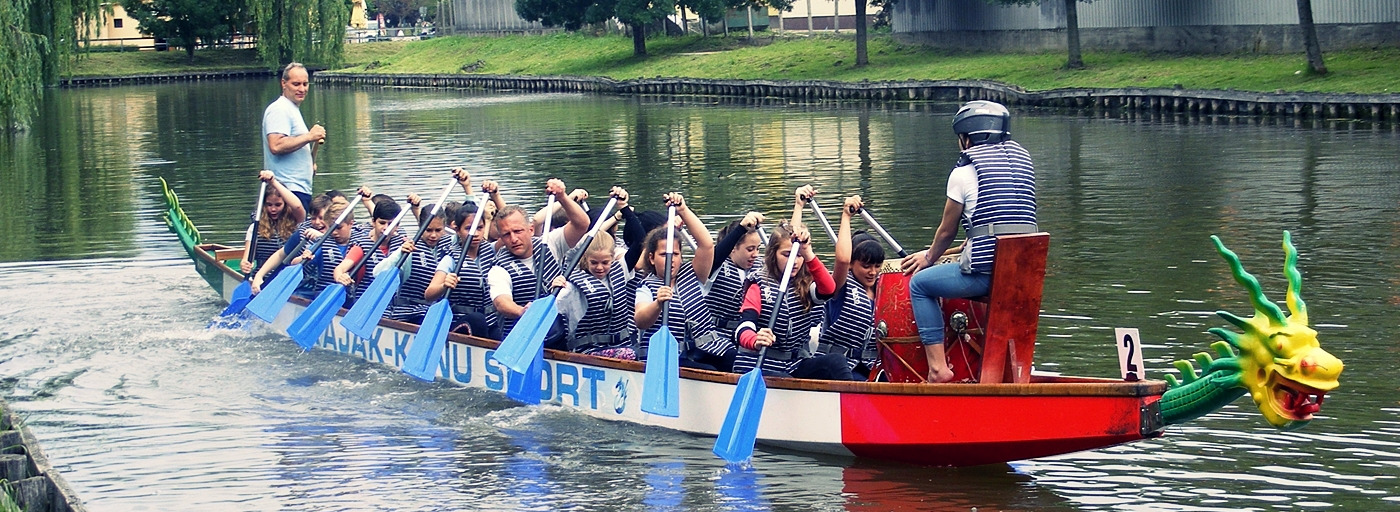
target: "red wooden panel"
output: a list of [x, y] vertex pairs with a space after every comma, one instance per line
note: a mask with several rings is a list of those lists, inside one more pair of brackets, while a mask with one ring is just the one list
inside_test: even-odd
[[993, 271], [980, 382], [987, 383], [1009, 382], [1022, 383], [1029, 382], [1039, 316], [1049, 239], [1046, 233], [998, 236], [995, 262]]

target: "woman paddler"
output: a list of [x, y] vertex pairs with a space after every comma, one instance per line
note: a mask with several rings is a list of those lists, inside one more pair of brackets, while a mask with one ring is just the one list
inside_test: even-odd
[[[681, 366], [714, 370], [726, 365], [723, 358], [730, 350], [729, 341], [717, 333], [714, 320], [705, 301], [701, 283], [709, 277], [714, 261], [714, 244], [708, 230], [677, 192], [665, 195], [666, 205], [676, 207], [676, 214], [696, 241], [695, 253], [689, 261], [685, 261], [679, 236], [673, 237], [670, 248], [666, 247], [668, 229], [664, 224], [649, 231], [642, 244], [642, 253], [638, 265], [645, 274], [635, 293], [635, 320], [637, 328], [642, 331], [638, 340], [638, 360], [646, 360], [650, 338], [661, 329], [661, 304], [670, 301], [669, 328], [680, 344]], [[674, 255], [671, 259], [671, 283], [663, 282], [667, 251]]]
[[878, 240], [866, 233], [852, 234], [851, 219], [864, 205], [859, 195], [846, 198], [842, 210], [842, 217], [836, 242], [833, 275], [836, 291], [835, 296], [824, 304], [824, 321], [817, 347], [817, 354], [842, 354], [854, 377], [865, 380], [878, 357], [874, 332], [874, 309], [875, 287], [886, 255], [883, 247]]
[[716, 323], [717, 333], [730, 343], [721, 365], [715, 365], [722, 371], [732, 371], [734, 358], [737, 353], [732, 337], [740, 322], [739, 314], [746, 282], [759, 260], [759, 248], [762, 242], [758, 227], [764, 220], [764, 215], [752, 210], [741, 219], [733, 221], [719, 231], [720, 240], [716, 245], [715, 255], [723, 258], [712, 273], [711, 280], [707, 284], [706, 303]]
[[[809, 349], [813, 328], [820, 325], [822, 313], [820, 305], [835, 293], [835, 284], [827, 270], [811, 249], [809, 232], [803, 227], [783, 223], [773, 229], [770, 235], [761, 273], [756, 273], [745, 288], [744, 300], [740, 310], [741, 323], [734, 336], [739, 346], [734, 368], [735, 372], [743, 373], [755, 368], [760, 347], [768, 346], [762, 369], [763, 373], [802, 378], [837, 380], [852, 380], [851, 373], [842, 354], [812, 355]], [[794, 239], [801, 243], [787, 293], [778, 297], [778, 289]], [[773, 329], [756, 327], [768, 325], [771, 315], [778, 315]]]
[[[962, 153], [948, 180], [945, 206], [940, 223], [929, 249], [908, 256], [900, 262], [904, 273], [911, 275], [910, 288], [914, 316], [929, 365], [928, 381], [947, 382], [954, 378], [944, 352], [944, 320], [939, 298], [975, 297], [989, 293], [997, 235], [1036, 232], [1035, 176], [1032, 160], [1027, 151], [1009, 138], [1010, 112], [1002, 105], [988, 101], [972, 101], [962, 106], [954, 116], [953, 126]], [[966, 230], [966, 239], [960, 251], [948, 251], [960, 225]], [[960, 264], [933, 265], [946, 252], [960, 252]]]
[[[285, 242], [295, 232], [296, 226], [305, 220], [306, 213], [301, 201], [295, 194], [276, 179], [271, 171], [263, 170], [259, 175], [260, 180], [268, 183], [275, 193], [267, 194], [263, 201], [261, 218], [256, 229], [256, 254], [249, 254], [246, 247], [240, 266], [240, 271], [247, 275], [257, 270], [277, 251], [281, 249]], [[266, 277], [270, 280], [275, 274]]]

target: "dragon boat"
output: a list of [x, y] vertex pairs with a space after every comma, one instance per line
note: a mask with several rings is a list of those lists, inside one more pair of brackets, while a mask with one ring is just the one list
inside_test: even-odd
[[[1237, 281], [1249, 292], [1256, 314], [1248, 320], [1222, 311], [1217, 313], [1243, 333], [1215, 327], [1209, 331], [1223, 339], [1212, 344], [1214, 355], [1198, 353], [1193, 361], [1176, 361], [1183, 379], [1097, 378], [1043, 374], [1031, 371], [1048, 239], [1045, 233], [999, 237], [992, 288], [989, 296], [946, 302], [950, 364], [963, 383], [922, 383], [926, 368], [913, 324], [906, 279], [896, 271], [882, 275], [877, 300], [877, 330], [882, 334], [879, 378], [868, 382], [841, 382], [769, 377], [757, 440], [759, 444], [807, 452], [862, 457], [931, 466], [967, 466], [998, 463], [1101, 448], [1163, 435], [1166, 427], [1202, 416], [1249, 394], [1268, 424], [1287, 430], [1309, 423], [1327, 393], [1337, 387], [1343, 363], [1319, 346], [1315, 331], [1308, 327], [1295, 248], [1284, 233], [1289, 317], [1265, 297], [1257, 279], [1244, 270], [1237, 256], [1212, 236]], [[603, 419], [655, 426], [701, 436], [715, 436], [720, 430], [740, 375], [681, 368], [679, 417], [654, 416], [641, 410], [644, 363], [548, 350], [541, 386], [542, 401]], [[236, 270], [243, 248], [204, 242], [163, 179], [167, 208], [163, 216], [204, 279], [227, 302], [243, 278]], [[455, 385], [505, 392], [508, 370], [491, 357], [498, 341], [451, 333], [436, 376]], [[381, 319], [372, 337], [360, 338], [333, 321], [314, 347], [400, 368], [414, 343], [418, 325]], [[310, 302], [293, 296], [271, 324], [284, 332]]]

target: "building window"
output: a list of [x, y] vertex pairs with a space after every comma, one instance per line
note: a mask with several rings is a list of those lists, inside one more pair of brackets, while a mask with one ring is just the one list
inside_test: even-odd
[[123, 28], [123, 21], [125, 21], [121, 18], [114, 18], [113, 21], [113, 27], [118, 29]]

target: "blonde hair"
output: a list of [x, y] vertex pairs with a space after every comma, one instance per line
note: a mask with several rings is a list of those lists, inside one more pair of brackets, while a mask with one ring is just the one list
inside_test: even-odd
[[[608, 232], [599, 232], [587, 247], [585, 251], [584, 256], [591, 254], [603, 253], [609, 256], [613, 256], [616, 248], [615, 240]], [[585, 258], [580, 258], [577, 268], [587, 271], [587, 262]]]

